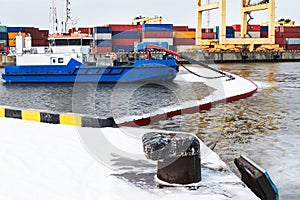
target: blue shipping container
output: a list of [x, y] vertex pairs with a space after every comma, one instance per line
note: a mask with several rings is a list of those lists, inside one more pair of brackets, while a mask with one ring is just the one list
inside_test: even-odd
[[173, 24], [143, 24], [142, 27], [142, 31], [173, 31]]
[[133, 52], [134, 50], [134, 46], [113, 46], [113, 52]]
[[22, 27], [7, 27], [7, 32], [24, 32], [24, 28]]
[[226, 38], [234, 38], [234, 34], [226, 34]]
[[234, 34], [234, 30], [233, 27], [226, 27], [226, 34]]
[[7, 40], [8, 38], [8, 36], [6, 32], [0, 32], [0, 40]]
[[4, 47], [8, 46], [7, 45], [7, 40], [0, 40], [0, 43], [4, 43]]
[[100, 26], [102, 27], [94, 27], [94, 33], [111, 33], [112, 32], [112, 28], [110, 27], [106, 27]]
[[108, 47], [112, 46], [112, 40], [95, 40], [94, 42], [94, 46], [103, 47]]
[[213, 28], [213, 32], [216, 33], [220, 32], [219, 31], [219, 26], [214, 26]]
[[130, 31], [122, 32], [117, 32], [116, 31], [112, 32], [113, 39], [114, 38], [131, 38], [129, 39], [141, 38], [141, 34], [142, 33], [138, 32], [133, 31], [135, 32]]
[[[233, 27], [226, 27], [226, 34], [234, 34], [234, 30]], [[215, 33], [219, 33], [220, 29], [219, 31], [219, 26], [214, 26], [213, 31]]]
[[0, 25], [0, 32], [7, 32], [7, 27], [3, 25]]
[[268, 32], [268, 26], [260, 26], [260, 32]]
[[142, 51], [145, 50], [147, 45], [151, 44], [164, 47], [165, 48], [169, 48], [168, 42], [143, 42], [139, 43], [137, 47], [138, 51]]
[[174, 46], [170, 45], [169, 47], [169, 51], [170, 50], [174, 51]]

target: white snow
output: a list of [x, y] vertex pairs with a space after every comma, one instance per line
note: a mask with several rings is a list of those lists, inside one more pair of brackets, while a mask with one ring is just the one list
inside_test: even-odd
[[[90, 199], [135, 200], [151, 200], [156, 199], [169, 200], [184, 199], [195, 200], [203, 199], [207, 200], [214, 199], [257, 199], [253, 193], [243, 185], [239, 179], [231, 172], [215, 153], [209, 150], [205, 145], [201, 144], [202, 170], [202, 179], [199, 190], [189, 190], [184, 187], [175, 187], [160, 189], [156, 186], [155, 177], [156, 166], [149, 162], [143, 157], [141, 135], [152, 130], [133, 128], [120, 128], [116, 129], [110, 128], [101, 129], [79, 128], [69, 126], [45, 124], [5, 118], [0, 118], [0, 199], [11, 200], [31, 200], [35, 199], [78, 200]], [[90, 137], [88, 134], [101, 136], [108, 141], [133, 157], [125, 158], [117, 152], [114, 159], [124, 159], [130, 162], [115, 162], [115, 167], [110, 167], [97, 160], [97, 155], [82, 136]], [[102, 145], [100, 141], [94, 140], [94, 144]], [[110, 152], [112, 156], [116, 152]]]

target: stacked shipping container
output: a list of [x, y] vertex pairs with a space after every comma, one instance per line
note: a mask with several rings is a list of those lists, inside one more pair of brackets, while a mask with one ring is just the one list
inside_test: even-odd
[[202, 39], [214, 39], [214, 30], [211, 28], [203, 28], [201, 31], [202, 35]]
[[2, 25], [0, 25], [0, 53], [6, 53], [7, 43], [8, 36], [7, 35], [7, 27]]
[[[233, 26], [227, 26], [226, 29], [226, 38], [235, 38], [235, 31]], [[220, 32], [219, 27], [220, 26], [214, 26], [213, 29], [213, 39], [219, 39]]]
[[[248, 35], [247, 33], [246, 36], [248, 38], [260, 38], [261, 36], [261, 30], [260, 25], [248, 25], [247, 28]], [[234, 34], [234, 38], [240, 38], [241, 36], [241, 25], [237, 24], [236, 24], [232, 26], [233, 28]]]
[[95, 27], [93, 33], [94, 31], [94, 44], [92, 48], [92, 52], [97, 53], [101, 53], [112, 52], [112, 29], [111, 27], [103, 26], [97, 26], [99, 27]]
[[275, 39], [276, 43], [286, 50], [300, 50], [300, 26], [279, 26], [281, 27], [276, 27], [275, 32]]
[[[92, 52], [97, 52], [101, 53], [122, 51], [129, 52], [135, 50], [138, 43], [143, 42], [146, 44], [150, 43], [163, 44], [170, 49], [174, 49], [177, 51], [183, 51], [192, 48], [195, 44], [196, 30], [192, 29], [187, 26], [174, 26], [171, 24], [152, 24], [136, 25], [114, 24], [103, 26], [98, 26], [93, 28], [89, 27], [74, 28], [70, 29], [70, 33], [79, 32], [89, 34], [94, 36], [94, 43], [92, 48]], [[49, 31], [31, 27], [8, 27], [1, 25], [0, 28], [0, 52], [6, 52], [6, 47], [15, 47], [16, 44], [15, 37], [20, 34], [24, 37], [28, 34], [30, 34], [32, 38], [32, 46], [48, 46], [48, 39]], [[300, 26], [280, 26], [275, 29], [276, 44], [278, 44], [286, 50], [300, 50]], [[249, 35], [246, 37], [259, 38], [268, 38], [268, 26], [250, 25], [247, 28]], [[216, 27], [202, 29], [202, 39], [219, 39], [219, 26], [214, 26]], [[241, 34], [241, 25], [235, 24], [235, 25], [226, 27], [226, 38], [240, 38]]]
[[112, 41], [113, 51], [116, 52], [122, 51], [123, 52], [129, 52], [134, 51], [135, 46], [139, 43], [141, 42], [141, 26], [139, 25], [132, 25], [116, 24], [112, 24], [108, 26], [112, 28]]
[[260, 29], [260, 38], [268, 38], [268, 26], [261, 26]]
[[20, 34], [23, 36], [21, 37], [25, 37], [26, 35], [25, 31], [24, 33], [24, 28], [22, 27], [7, 27], [8, 41], [8, 46], [11, 47], [16, 47], [16, 36]]
[[195, 29], [191, 29], [187, 27], [189, 26], [174, 26], [173, 29], [174, 35], [173, 33], [174, 43], [174, 49], [179, 52], [182, 52], [192, 48], [195, 44], [196, 33]]
[[173, 39], [173, 25], [171, 24], [143, 24], [142, 27], [142, 42], [167, 42], [169, 46], [169, 49], [173, 50], [173, 44], [174, 46]]
[[40, 30], [37, 28], [25, 27], [24, 29], [25, 35], [30, 34], [30, 35], [32, 39], [32, 46], [34, 47], [45, 46], [49, 46], [48, 43], [49, 30]]

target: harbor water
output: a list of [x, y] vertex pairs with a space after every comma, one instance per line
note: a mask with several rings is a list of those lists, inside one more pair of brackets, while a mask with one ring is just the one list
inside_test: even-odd
[[[247, 156], [268, 171], [279, 190], [281, 199], [296, 199], [300, 194], [300, 170], [299, 166], [300, 160], [300, 103], [298, 99], [300, 92], [300, 72], [299, 63], [258, 63], [256, 64], [227, 64], [217, 65], [220, 69], [234, 73], [252, 80], [258, 85], [259, 89], [257, 93], [246, 99], [226, 104], [215, 105], [212, 109], [198, 113], [174, 117], [163, 121], [155, 122], [147, 127], [156, 128], [167, 130], [195, 132], [205, 143], [213, 142], [217, 143], [215, 150], [234, 172], [238, 173], [232, 160], [242, 154]], [[139, 115], [154, 111], [163, 106], [178, 105], [183, 101], [203, 98], [208, 95], [211, 89], [200, 83], [190, 85], [175, 83], [163, 84], [165, 85], [155, 84], [140, 85], [136, 84], [120, 85], [103, 85], [81, 84], [77, 85], [69, 84], [0, 84], [0, 105], [16, 107], [49, 110], [56, 112], [74, 112], [102, 117], [120, 117], [130, 115]], [[190, 88], [199, 95], [189, 95]]]

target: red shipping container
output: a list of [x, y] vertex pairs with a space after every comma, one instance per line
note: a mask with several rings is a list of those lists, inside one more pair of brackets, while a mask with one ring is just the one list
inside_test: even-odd
[[0, 51], [4, 51], [4, 43], [0, 43]]
[[279, 32], [275, 32], [275, 38], [283, 38], [283, 33]]
[[146, 32], [142, 32], [142, 37], [145, 38], [172, 38], [173, 36], [173, 32], [171, 31], [144, 31]]
[[195, 45], [195, 39], [189, 38], [174, 38], [174, 45]]
[[268, 32], [260, 32], [260, 38], [268, 38]]
[[[260, 25], [248, 25], [247, 28], [248, 31], [255, 32], [260, 32]], [[232, 25], [232, 26], [234, 30], [234, 31], [239, 32], [241, 32], [241, 25], [239, 24], [236, 24]]]
[[49, 44], [47, 40], [41, 39], [33, 39], [32, 42], [32, 46], [34, 47], [45, 46], [49, 46]]
[[94, 30], [94, 28], [90, 27], [79, 27], [76, 31], [76, 28], [73, 28], [69, 30], [69, 33], [75, 33], [77, 31], [81, 33], [88, 34], [92, 35]]
[[248, 25], [247, 28], [248, 31], [255, 32], [260, 32], [260, 25]]
[[189, 27], [188, 29], [188, 26], [173, 26], [173, 30], [176, 31], [188, 31]]
[[300, 45], [298, 44], [295, 44], [291, 45], [287, 45], [286, 50], [300, 50]]
[[92, 35], [94, 30], [94, 28], [88, 27], [82, 27], [78, 29], [81, 33], [89, 34]]
[[275, 38], [275, 42], [276, 44], [285, 45], [286, 43], [286, 39], [284, 38]]
[[123, 39], [125, 38], [116, 38], [112, 40], [113, 46], [131, 46], [132, 44], [132, 46], [136, 43], [134, 42], [140, 43], [141, 41], [141, 40], [136, 38], [132, 39], [127, 38]]
[[202, 39], [214, 39], [214, 33], [202, 33]]
[[286, 45], [286, 50], [300, 50], [300, 44], [289, 44], [291, 45]]
[[107, 26], [111, 27], [113, 32], [117, 32], [132, 31], [141, 31], [142, 27], [141, 25], [134, 25], [118, 24], [111, 24], [107, 25]]
[[300, 26], [281, 26], [279, 27], [280, 31], [280, 32], [285, 33], [300, 33]]
[[91, 53], [103, 53], [112, 52], [112, 47], [94, 47], [96, 46], [92, 47], [91, 51], [93, 52]]
[[49, 35], [49, 30], [40, 30], [37, 28], [26, 28], [24, 29], [25, 33], [29, 34], [28, 33], [31, 35], [32, 39], [41, 40], [47, 40]]
[[202, 33], [213, 33], [213, 29], [211, 28], [202, 28], [201, 32], [202, 30]]
[[188, 31], [191, 32], [196, 32], [196, 28], [189, 28]]
[[239, 24], [235, 24], [231, 27], [233, 27], [234, 31], [239, 32], [241, 31], [241, 25]]
[[284, 32], [286, 33], [282, 33], [282, 37], [285, 38], [300, 38], [300, 32]]

